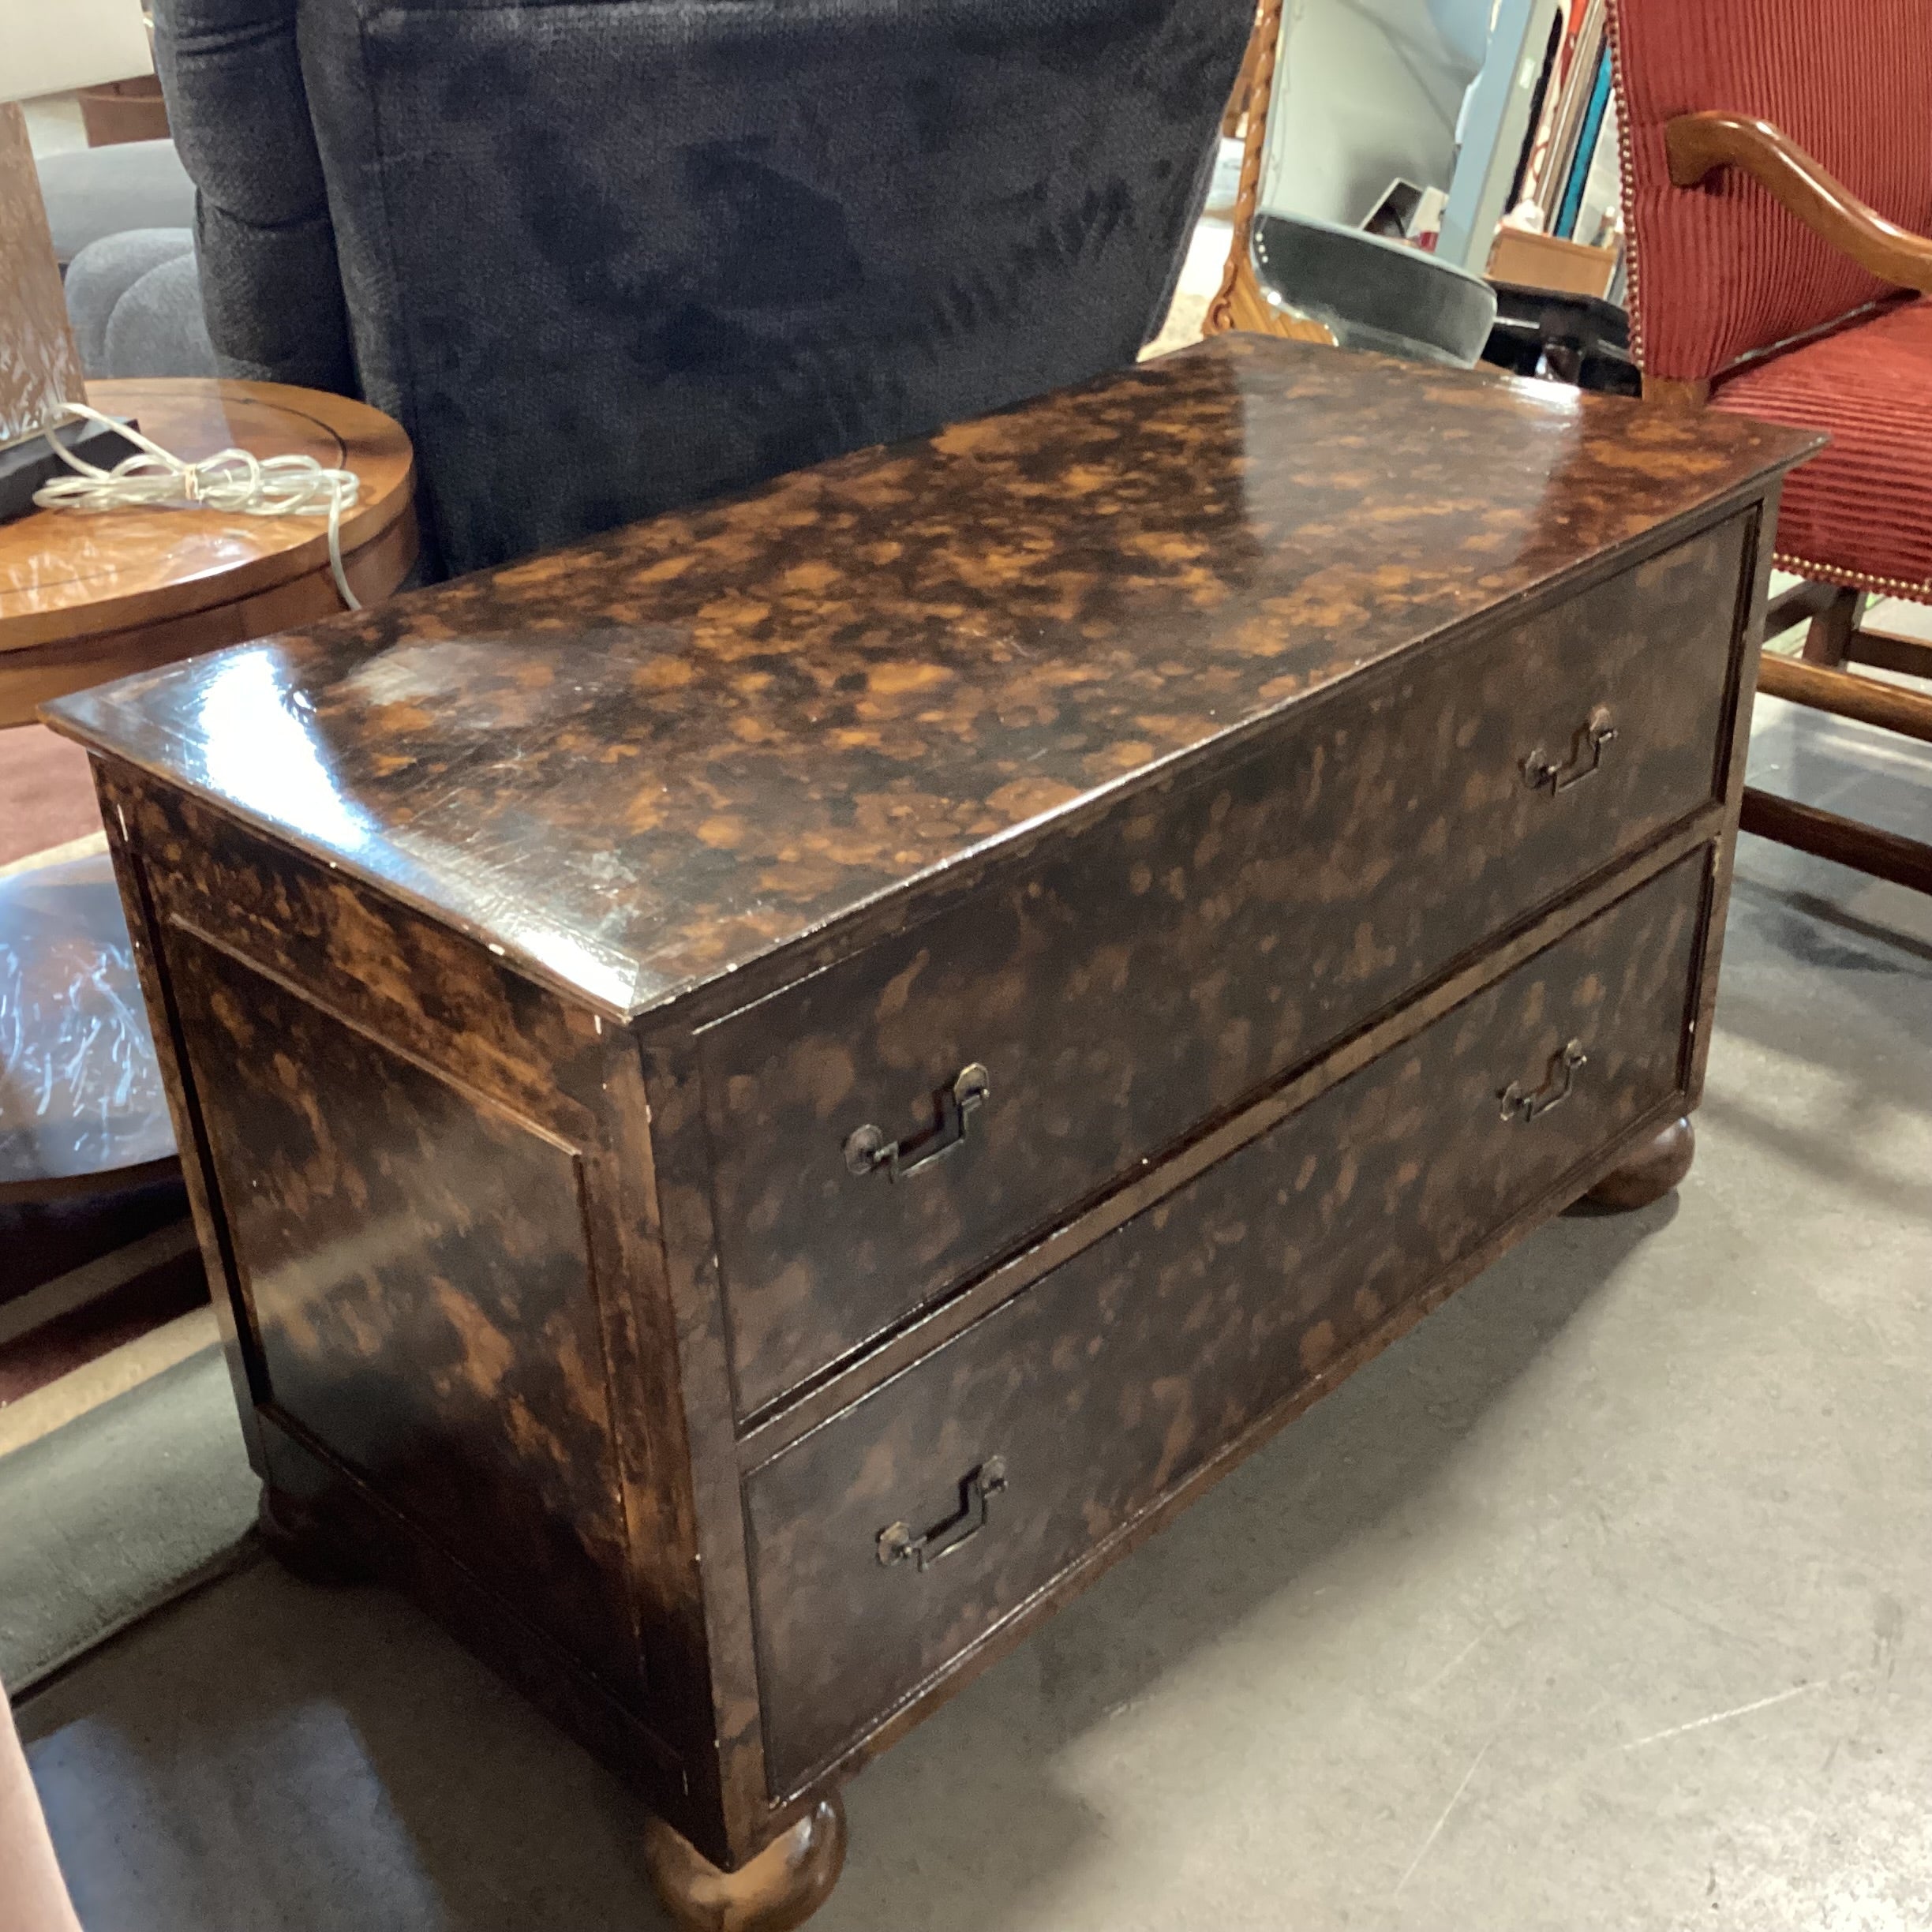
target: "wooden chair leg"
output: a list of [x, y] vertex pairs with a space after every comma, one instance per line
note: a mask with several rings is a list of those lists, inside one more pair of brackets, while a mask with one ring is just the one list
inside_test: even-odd
[[1900, 837], [1821, 809], [1775, 796], [1747, 785], [1743, 796], [1741, 829], [1915, 890], [1932, 894], [1932, 845]]
[[[1878, 829], [1837, 814], [1767, 794], [1747, 785], [1743, 793], [1741, 829], [1917, 890], [1932, 893], [1932, 844]], [[1760, 660], [1759, 691], [1932, 744], [1932, 695], [1841, 669], [1769, 654]]]
[[1767, 642], [1801, 623], [1809, 622], [1814, 632], [1821, 623], [1851, 600], [1854, 606], [1862, 593], [1843, 586], [1814, 580], [1802, 580], [1772, 597], [1767, 607], [1764, 635]]
[[1932, 681], [1932, 642], [1900, 635], [1868, 629], [1860, 624], [1848, 642], [1847, 658], [1852, 662]]
[[1804, 622], [1809, 626], [1801, 657], [1805, 662], [1833, 669], [1851, 662], [1932, 680], [1932, 642], [1909, 635], [1868, 627], [1863, 621], [1870, 596], [1855, 587], [1805, 580], [1772, 597], [1767, 609], [1765, 634], [1767, 641]]
[[1844, 665], [1865, 605], [1866, 593], [1849, 586], [1839, 586], [1827, 605], [1812, 618], [1802, 650], [1806, 662], [1833, 668]]
[[1799, 660], [1766, 655], [1761, 661], [1757, 687], [1761, 692], [1932, 743], [1932, 695], [1853, 672]]

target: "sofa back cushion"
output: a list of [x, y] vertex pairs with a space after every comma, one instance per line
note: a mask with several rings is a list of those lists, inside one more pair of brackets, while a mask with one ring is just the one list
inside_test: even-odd
[[745, 486], [857, 447], [915, 436], [1130, 361], [1163, 314], [1250, 24], [1251, 0], [334, 0], [299, 10], [303, 75], [320, 148], [363, 393], [411, 432], [429, 526], [447, 569], [470, 569]]

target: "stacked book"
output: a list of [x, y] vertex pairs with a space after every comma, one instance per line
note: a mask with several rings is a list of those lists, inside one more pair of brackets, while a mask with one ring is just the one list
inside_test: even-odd
[[1522, 177], [1521, 199], [1500, 234], [1490, 272], [1499, 279], [1526, 281], [1619, 299], [1623, 277], [1617, 114], [1612, 87], [1606, 0], [1571, 0], [1554, 86], [1548, 89]]

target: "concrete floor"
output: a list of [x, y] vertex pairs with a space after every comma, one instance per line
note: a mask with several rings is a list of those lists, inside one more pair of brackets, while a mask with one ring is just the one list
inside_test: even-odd
[[[849, 1788], [852, 1854], [822, 1932], [1208, 1932], [1236, 1928], [1919, 1932], [1932, 1924], [1932, 903], [1749, 840], [1743, 844], [1698, 1166], [1679, 1196], [1634, 1216], [1563, 1219], [1483, 1276]], [[636, 1810], [613, 1782], [399, 1601], [379, 1590], [310, 1591], [261, 1565], [159, 1617], [31, 1699], [20, 1715], [88, 1932], [470, 1932], [663, 1926], [642, 1877]], [[1765, 782], [1923, 830], [1932, 758], [1766, 703], [1754, 759]]]

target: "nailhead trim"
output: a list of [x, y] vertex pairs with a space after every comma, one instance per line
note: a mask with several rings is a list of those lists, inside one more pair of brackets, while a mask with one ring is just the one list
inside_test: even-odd
[[1778, 567], [1812, 581], [1823, 581], [1873, 590], [1882, 590], [1917, 602], [1932, 603], [1932, 581], [1914, 582], [1856, 571], [1795, 557], [1774, 550], [1773, 562]]

